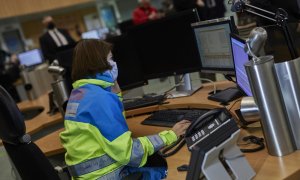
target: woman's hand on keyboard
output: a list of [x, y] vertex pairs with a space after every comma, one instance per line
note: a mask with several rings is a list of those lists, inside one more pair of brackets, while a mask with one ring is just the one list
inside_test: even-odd
[[172, 129], [175, 133], [177, 136], [177, 137], [181, 137], [179, 136], [184, 135], [188, 127], [190, 126], [191, 122], [187, 120], [183, 120], [179, 122], [174, 125]]

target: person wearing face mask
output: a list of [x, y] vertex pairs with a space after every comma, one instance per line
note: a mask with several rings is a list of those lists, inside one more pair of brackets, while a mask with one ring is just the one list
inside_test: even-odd
[[75, 42], [68, 32], [68, 31], [64, 29], [56, 28], [56, 26], [52, 17], [50, 16], [45, 16], [42, 22], [46, 28], [47, 30], [39, 39], [41, 49], [44, 56], [49, 62], [51, 64], [54, 59], [56, 59], [56, 54], [59, 48], [71, 45], [75, 43]]
[[138, 172], [142, 173], [143, 179], [152, 180], [164, 179], [166, 176], [166, 164], [153, 167], [149, 167], [155, 153], [160, 149], [175, 142], [179, 136], [183, 135], [190, 124], [188, 121], [182, 121], [178, 123], [170, 130], [162, 131], [161, 133], [149, 136], [136, 138], [132, 138], [131, 134], [126, 123], [124, 108], [120, 96], [114, 92], [112, 88], [115, 84], [117, 80], [118, 71], [116, 63], [112, 59], [111, 51], [112, 46], [104, 41], [92, 39], [88, 39], [79, 41], [74, 50], [74, 58], [72, 68], [73, 89], [70, 96], [66, 109], [64, 125], [65, 129], [60, 135], [61, 142], [66, 150], [65, 160], [68, 166], [69, 171], [73, 179], [104, 179], [111, 179], [118, 180], [128, 176], [133, 173]]
[[110, 75], [112, 78], [114, 82], [114, 85], [112, 87], [112, 92], [116, 93], [118, 96], [122, 98], [121, 90], [119, 86], [117, 81], [118, 73], [118, 69], [117, 64], [113, 59], [112, 52], [109, 52], [107, 59], [110, 66], [112, 67], [111, 70], [106, 71], [110, 74]]

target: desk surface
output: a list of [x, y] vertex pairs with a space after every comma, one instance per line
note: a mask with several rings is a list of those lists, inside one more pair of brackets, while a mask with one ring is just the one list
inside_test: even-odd
[[[299, 161], [300, 163], [300, 150], [290, 155], [281, 158], [277, 157], [269, 156], [266, 149], [259, 152], [245, 154], [250, 164], [258, 175], [254, 178], [259, 180], [272, 179], [272, 180], [279, 179], [283, 179], [288, 177], [297, 172], [300, 168]], [[181, 179], [185, 179], [187, 173], [179, 172], [177, 171], [177, 167], [189, 163], [190, 156], [190, 152], [186, 148], [182, 148], [178, 153], [171, 157], [167, 158], [169, 175], [167, 179], [174, 180]], [[60, 142], [58, 135], [63, 129], [50, 134], [47, 138], [43, 138], [35, 142], [42, 150], [45, 154], [49, 156], [65, 152]], [[133, 118], [129, 118], [127, 121], [129, 127], [132, 131], [134, 137], [155, 134], [161, 131], [167, 129], [162, 127], [145, 126], [140, 124], [148, 115], [143, 115]], [[253, 128], [251, 134], [260, 135], [262, 130]], [[242, 131], [241, 135], [242, 134], [247, 134], [250, 132]]]
[[25, 101], [18, 104], [18, 106], [21, 111], [33, 108], [40, 106], [42, 106], [44, 109], [42, 113], [30, 120], [25, 121], [26, 128], [26, 132], [29, 134], [33, 134], [37, 132], [42, 130], [44, 128], [63, 121], [62, 115], [59, 113], [57, 113], [51, 116], [48, 114], [47, 113], [49, 110], [49, 103], [48, 94], [46, 94], [34, 100], [30, 101]]
[[[206, 108], [210, 109], [220, 107], [219, 103], [208, 100], [207, 97], [208, 92], [212, 91], [213, 86], [209, 85], [205, 85], [203, 88], [192, 96], [188, 97], [168, 100], [169, 103], [159, 106], [153, 106], [130, 111], [126, 112], [127, 117], [127, 121], [129, 128], [132, 132], [134, 137], [149, 135], [154, 134], [166, 129], [165, 127], [158, 127], [141, 125], [141, 123], [148, 115], [146, 113], [158, 110], [180, 108]], [[279, 179], [290, 178], [293, 174], [298, 178], [297, 173], [300, 168], [300, 150], [290, 155], [281, 158], [269, 156], [266, 149], [256, 153], [249, 154], [251, 153], [245, 154], [249, 162], [257, 174], [256, 179]], [[35, 142], [47, 156], [49, 156], [65, 152], [59, 140], [59, 133], [64, 130], [62, 129], [45, 136]], [[178, 172], [176, 168], [181, 165], [189, 163], [190, 153], [186, 148], [182, 148], [177, 154], [171, 157], [167, 158], [169, 169], [169, 174], [168, 179], [185, 179], [186, 173]], [[243, 130], [241, 134], [243, 135], [250, 133], [258, 136], [262, 136], [261, 128], [251, 128], [247, 131]], [[216, 85], [221, 90], [234, 85], [232, 83], [224, 82], [220, 82]], [[19, 106], [23, 108], [27, 108], [34, 105], [39, 105], [35, 103], [43, 103], [42, 97], [41, 100], [34, 103], [27, 103]], [[240, 103], [233, 102], [226, 108], [233, 110], [237, 109]], [[26, 124], [28, 129], [30, 129], [31, 124]], [[42, 113], [38, 119], [43, 118]], [[57, 115], [58, 120], [62, 116]], [[145, 114], [143, 115], [135, 116], [138, 114]], [[46, 124], [47, 120], [45, 120]]]

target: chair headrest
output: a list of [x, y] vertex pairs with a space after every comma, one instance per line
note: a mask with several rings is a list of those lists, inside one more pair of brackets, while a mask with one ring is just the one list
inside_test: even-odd
[[0, 86], [0, 138], [5, 142], [12, 144], [17, 144], [21, 143], [20, 140], [25, 134], [26, 130], [24, 119], [20, 111], [15, 102], [12, 98], [2, 86]]

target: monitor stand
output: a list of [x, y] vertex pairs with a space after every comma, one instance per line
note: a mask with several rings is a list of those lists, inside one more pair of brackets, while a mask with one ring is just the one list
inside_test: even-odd
[[[195, 87], [192, 87], [191, 79], [190, 78], [190, 74], [184, 74], [183, 77], [182, 85], [177, 86], [175, 91], [170, 92], [168, 96], [168, 98], [176, 98], [189, 96], [193, 94], [201, 88], [202, 88], [202, 85], [199, 85]], [[177, 76], [174, 76], [176, 85], [181, 83], [180, 81], [181, 79], [179, 75], [175, 75]]]

